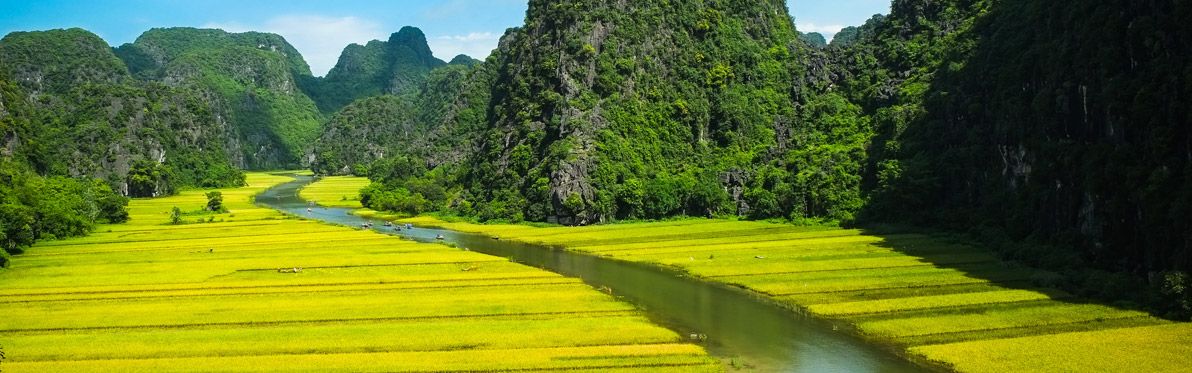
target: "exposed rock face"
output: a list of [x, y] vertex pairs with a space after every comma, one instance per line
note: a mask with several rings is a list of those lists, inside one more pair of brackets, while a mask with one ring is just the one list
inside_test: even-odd
[[217, 112], [219, 124], [230, 123], [234, 130], [228, 133], [236, 139], [227, 143], [234, 152], [230, 160], [240, 167], [251, 169], [295, 168], [304, 166], [306, 151], [317, 136], [322, 117], [311, 99], [298, 89], [299, 82], [313, 79], [308, 66], [296, 50], [279, 35], [258, 32], [228, 33], [221, 30], [184, 28], [166, 28], [147, 31], [134, 42], [116, 49], [117, 56], [122, 57], [136, 77], [148, 80], [157, 80], [169, 86], [198, 92]]
[[[683, 174], [688, 187], [721, 182], [716, 175], [725, 165], [704, 163], [734, 149], [774, 146], [777, 138], [771, 124], [781, 122], [786, 126], [783, 141], [807, 130], [787, 118], [798, 99], [789, 87], [801, 70], [796, 61], [802, 50], [783, 2], [767, 1], [722, 6], [689, 2], [616, 1], [572, 2], [530, 1], [525, 27], [508, 31], [495, 53], [476, 69], [435, 134], [462, 140], [454, 149], [468, 149], [466, 182], [484, 187], [471, 189], [471, 198], [503, 205], [525, 206], [525, 219], [584, 224], [611, 219], [687, 213], [699, 216], [723, 209], [715, 195], [700, 202], [664, 201], [653, 204], [655, 211], [647, 213], [635, 198], [643, 192], [627, 189], [623, 180], [644, 180], [643, 187]], [[748, 180], [735, 180], [738, 190], [731, 198], [746, 207], [741, 189]], [[776, 105], [748, 108], [746, 102], [764, 97]], [[549, 191], [542, 194], [530, 187], [546, 178]], [[727, 196], [727, 186], [710, 189]], [[788, 85], [779, 92], [766, 87]]]
[[[221, 185], [235, 169], [228, 164], [236, 161], [229, 155], [227, 139], [234, 137], [235, 132], [218, 123], [217, 117], [206, 102], [192, 91], [171, 88], [156, 82], [143, 82], [133, 79], [123, 63], [101, 39], [85, 30], [71, 29], [10, 34], [0, 41], [0, 80], [5, 86], [5, 106], [16, 103], [23, 109], [12, 121], [20, 126], [4, 128], [5, 154], [43, 174], [106, 179], [119, 189], [126, 174], [134, 162], [144, 160], [163, 165], [174, 175], [173, 185]], [[10, 76], [22, 76], [9, 84]]]

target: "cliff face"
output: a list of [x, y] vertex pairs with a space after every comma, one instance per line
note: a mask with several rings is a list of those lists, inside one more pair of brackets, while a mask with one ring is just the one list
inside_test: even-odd
[[15, 109], [0, 114], [8, 124], [4, 129], [4, 155], [42, 174], [105, 179], [122, 192], [128, 193], [127, 174], [136, 161], [149, 161], [164, 168], [169, 176], [157, 180], [163, 192], [175, 185], [231, 185], [236, 183], [238, 171], [230, 166], [225, 140], [230, 134], [226, 126], [221, 126], [210, 108], [190, 92], [150, 82], [140, 82], [132, 78], [125, 66], [98, 36], [80, 29], [11, 33], [0, 41], [0, 78], [9, 89], [5, 92], [5, 105]]
[[122, 46], [115, 51], [130, 67], [134, 75], [142, 79], [160, 82], [168, 86], [193, 91], [215, 110], [217, 122], [231, 130], [225, 145], [233, 150], [231, 161], [239, 168], [260, 169], [295, 168], [309, 163], [304, 155], [318, 134], [320, 121], [324, 120], [312, 100], [298, 88], [300, 81], [311, 79], [309, 68], [297, 51], [279, 35], [255, 32], [229, 33], [219, 30], [184, 28], [166, 28], [147, 31], [133, 43]]
[[[615, 1], [530, 1], [526, 26], [506, 34], [499, 50], [482, 65], [462, 96], [455, 106], [444, 122], [444, 129], [475, 129], [464, 183], [483, 186], [471, 190], [472, 198], [486, 205], [495, 204], [525, 219], [585, 224], [613, 217], [647, 217], [684, 213], [701, 215], [718, 212], [749, 212], [749, 205], [742, 193], [728, 195], [721, 186], [721, 179], [740, 184], [751, 178], [728, 178], [729, 173], [752, 174], [769, 150], [788, 139], [777, 136], [775, 128], [796, 122], [801, 48], [783, 2], [770, 1], [743, 3]], [[660, 199], [645, 196], [645, 189], [664, 184], [686, 186], [678, 194]]]

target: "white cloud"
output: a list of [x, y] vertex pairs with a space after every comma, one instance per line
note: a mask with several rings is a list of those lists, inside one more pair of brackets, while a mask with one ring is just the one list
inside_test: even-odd
[[431, 49], [438, 58], [448, 61], [457, 55], [464, 54], [476, 59], [482, 60], [488, 57], [492, 50], [496, 48], [501, 35], [490, 32], [479, 33], [474, 32], [466, 35], [456, 35], [435, 37], [428, 40]]
[[846, 26], [833, 24], [834, 25], [818, 25], [811, 23], [796, 23], [796, 29], [801, 32], [806, 33], [816, 32], [822, 34], [826, 40], [831, 41], [835, 34], [837, 33]]
[[235, 22], [223, 23], [209, 23], [201, 27], [208, 28], [218, 28], [231, 32], [257, 31], [275, 33], [281, 35], [301, 53], [311, 68], [313, 74], [317, 76], [325, 75], [336, 63], [343, 48], [352, 43], [364, 44], [373, 39], [387, 40], [388, 34], [379, 22], [355, 17], [329, 17], [313, 15], [283, 15], [269, 19], [263, 25], [251, 26]]

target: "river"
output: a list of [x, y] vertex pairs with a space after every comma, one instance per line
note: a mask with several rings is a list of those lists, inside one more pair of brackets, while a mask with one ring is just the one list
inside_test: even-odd
[[[707, 336], [703, 342], [709, 353], [747, 371], [770, 372], [923, 372], [928, 370], [847, 333], [834, 331], [832, 325], [826, 321], [805, 317], [777, 306], [745, 291], [691, 278], [667, 269], [641, 264], [624, 262], [552, 248], [499, 240], [447, 230], [420, 227], [396, 232], [378, 222], [373, 230], [383, 234], [396, 234], [415, 241], [434, 242], [439, 234], [460, 248], [502, 257], [571, 277], [579, 278], [592, 286], [611, 288], [613, 294], [643, 310], [654, 322], [688, 336]], [[297, 196], [299, 188], [313, 181], [311, 176], [297, 176], [297, 180], [271, 188], [257, 197], [257, 202], [265, 206], [300, 216], [356, 227], [370, 219], [350, 214], [350, 209], [314, 205], [308, 212], [308, 202]]]

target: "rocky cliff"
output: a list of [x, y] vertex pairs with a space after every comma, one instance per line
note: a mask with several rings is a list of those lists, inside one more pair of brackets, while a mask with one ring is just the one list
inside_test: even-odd
[[226, 145], [235, 150], [231, 160], [237, 167], [251, 169], [296, 168], [310, 163], [305, 154], [318, 134], [322, 117], [314, 103], [298, 86], [300, 81], [311, 79], [309, 68], [297, 51], [279, 35], [258, 32], [228, 33], [220, 30], [185, 28], [164, 28], [147, 31], [133, 43], [122, 46], [115, 51], [130, 67], [135, 76], [148, 81], [156, 81], [171, 87], [193, 91], [214, 109], [219, 125], [231, 127], [234, 135], [228, 137]]
[[158, 179], [160, 193], [168, 192], [175, 185], [210, 186], [235, 185], [240, 174], [231, 164], [226, 140], [234, 130], [219, 122], [218, 117], [202, 99], [191, 92], [156, 83], [136, 81], [122, 62], [100, 38], [83, 29], [10, 33], [0, 41], [0, 77], [10, 89], [5, 92], [5, 105], [14, 108], [0, 112], [5, 121], [4, 154], [42, 174], [106, 179], [118, 189], [128, 193], [127, 174], [135, 162], [148, 161], [163, 168], [165, 176]]

